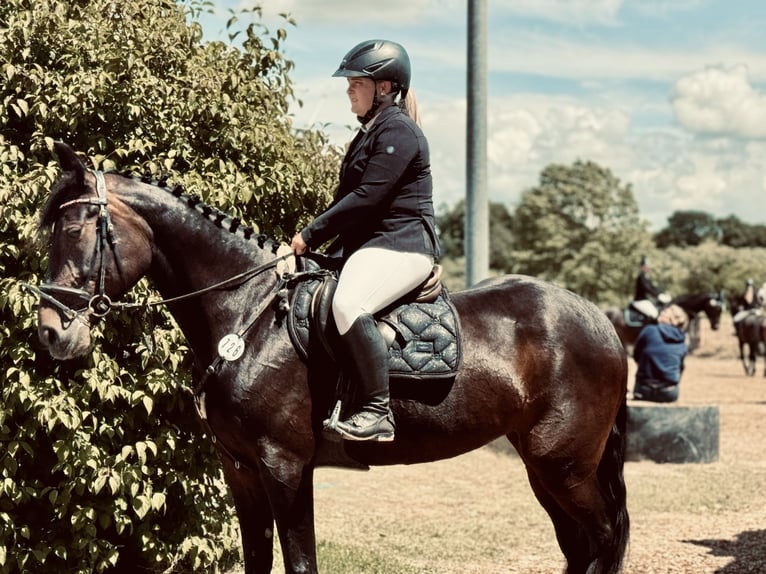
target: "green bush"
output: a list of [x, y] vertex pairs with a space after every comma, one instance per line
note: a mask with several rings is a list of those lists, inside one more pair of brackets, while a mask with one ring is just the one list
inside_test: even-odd
[[[237, 524], [213, 447], [203, 436], [187, 389], [191, 383], [185, 342], [164, 310], [112, 316], [96, 327], [98, 346], [84, 359], [56, 364], [36, 342], [36, 298], [21, 287], [23, 282], [38, 284], [44, 277], [46, 245], [37, 232], [38, 212], [59, 172], [51, 153], [53, 140], [61, 139], [83, 153], [93, 168], [129, 170], [167, 178], [278, 239], [286, 239], [327, 201], [337, 173], [338, 154], [321, 131], [293, 131], [288, 109], [294, 98], [288, 74], [292, 66], [280, 50], [288, 32], [266, 30], [255, 13], [236, 46], [220, 42], [203, 43], [197, 17], [206, 3], [165, 0], [4, 0], [0, 5], [0, 377], [0, 574], [23, 572], [216, 572], [240, 560]], [[150, 287], [142, 283], [135, 290], [135, 298], [145, 297]]]

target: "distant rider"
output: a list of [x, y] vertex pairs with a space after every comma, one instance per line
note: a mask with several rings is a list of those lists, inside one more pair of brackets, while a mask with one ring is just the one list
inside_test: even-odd
[[733, 321], [736, 335], [737, 325], [752, 312], [760, 308], [761, 305], [756, 294], [753, 279], [747, 278], [745, 285], [745, 289], [742, 295], [737, 300], [733, 308], [734, 312]]
[[[635, 290], [634, 299], [631, 306], [649, 318], [655, 320], [658, 316], [658, 310], [654, 301], [661, 300], [666, 296], [651, 280], [649, 276], [651, 268], [647, 258], [643, 256], [640, 263], [640, 270], [635, 282]], [[662, 302], [668, 302], [667, 300]]]

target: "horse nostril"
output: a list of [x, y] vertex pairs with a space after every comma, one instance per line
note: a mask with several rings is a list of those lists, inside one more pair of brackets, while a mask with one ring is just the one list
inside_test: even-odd
[[44, 346], [48, 348], [55, 344], [58, 338], [58, 335], [55, 329], [48, 327], [44, 327], [39, 330], [39, 337], [41, 342]]

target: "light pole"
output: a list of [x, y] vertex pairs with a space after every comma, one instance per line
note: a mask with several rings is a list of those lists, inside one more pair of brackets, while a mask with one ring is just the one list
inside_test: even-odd
[[465, 245], [466, 267], [466, 285], [470, 286], [486, 278], [489, 271], [489, 210], [487, 186], [487, 109], [486, 0], [468, 0], [467, 100], [466, 183]]

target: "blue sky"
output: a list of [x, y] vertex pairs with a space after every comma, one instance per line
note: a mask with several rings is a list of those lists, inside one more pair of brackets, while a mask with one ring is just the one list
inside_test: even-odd
[[[657, 232], [675, 210], [698, 209], [720, 218], [733, 214], [748, 223], [766, 223], [766, 1], [754, 0], [487, 0], [488, 32], [488, 191], [490, 199], [514, 209], [523, 191], [538, 184], [540, 170], [552, 163], [570, 165], [577, 160], [590, 160], [610, 169], [622, 182], [631, 185], [642, 215]], [[431, 149], [435, 204], [452, 206], [465, 195], [466, 0], [264, 0], [264, 21], [272, 30], [285, 25], [275, 14], [287, 11], [298, 23], [287, 27], [286, 56], [296, 63], [291, 78], [304, 107], [293, 111], [297, 127], [321, 123], [337, 145], [347, 142], [357, 124], [345, 95], [345, 80], [331, 77], [343, 55], [359, 41], [380, 37], [403, 43], [411, 56], [415, 91]], [[213, 0], [215, 14], [201, 18], [207, 39], [222, 39], [229, 11], [258, 4], [253, 0]]]

